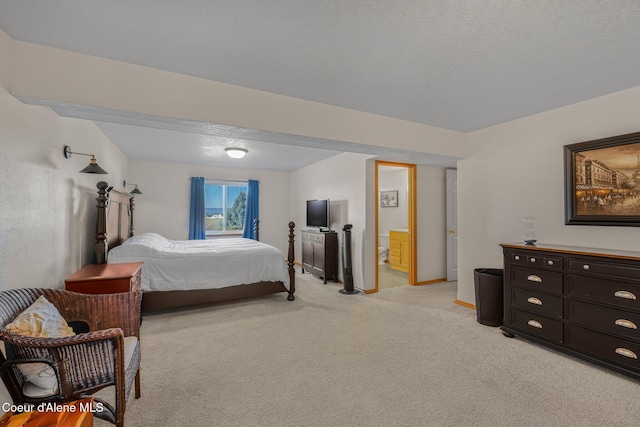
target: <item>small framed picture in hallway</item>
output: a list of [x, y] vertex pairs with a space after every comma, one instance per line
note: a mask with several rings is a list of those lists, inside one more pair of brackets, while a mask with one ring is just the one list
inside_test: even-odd
[[380, 207], [398, 207], [398, 190], [391, 191], [380, 191]]
[[640, 132], [568, 145], [564, 145], [565, 175], [565, 225], [588, 225], [640, 226]]

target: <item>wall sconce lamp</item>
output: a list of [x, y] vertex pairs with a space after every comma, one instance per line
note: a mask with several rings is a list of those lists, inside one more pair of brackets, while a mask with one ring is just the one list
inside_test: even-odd
[[129, 193], [132, 194], [144, 194], [138, 189], [138, 185], [133, 183], [128, 183], [125, 181], [127, 180], [123, 181], [123, 186], [126, 188], [127, 185], [131, 186], [131, 185], [135, 186], [133, 190]]
[[63, 154], [65, 158], [70, 159], [72, 154], [76, 154], [86, 156], [91, 156], [90, 164], [78, 172], [84, 173], [101, 174], [105, 174], [109, 173], [98, 165], [94, 154], [88, 154], [76, 152], [72, 152], [70, 147], [66, 144], [63, 149]]
[[226, 154], [230, 157], [234, 159], [240, 159], [244, 157], [248, 152], [248, 150], [244, 148], [236, 147], [226, 147], [225, 150]]

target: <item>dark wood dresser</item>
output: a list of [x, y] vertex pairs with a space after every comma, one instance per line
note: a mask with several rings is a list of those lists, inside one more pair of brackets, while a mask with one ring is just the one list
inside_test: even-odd
[[88, 265], [79, 270], [65, 280], [65, 289], [80, 293], [99, 294], [141, 291], [141, 270], [144, 263], [138, 262], [136, 263], [104, 264], [94, 264]]
[[640, 252], [619, 251], [552, 245], [501, 244], [504, 254], [504, 319], [502, 329], [504, 335], [509, 337], [520, 336], [563, 351], [636, 378], [640, 379], [640, 294]]
[[336, 282], [338, 281], [338, 241], [336, 232], [324, 232], [308, 230], [302, 230], [302, 273], [308, 272], [314, 274], [323, 278], [325, 285], [329, 277]]

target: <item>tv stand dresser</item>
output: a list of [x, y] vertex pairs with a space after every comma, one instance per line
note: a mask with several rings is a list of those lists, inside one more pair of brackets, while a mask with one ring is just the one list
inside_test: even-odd
[[504, 256], [504, 315], [502, 331], [506, 337], [519, 336], [584, 359], [640, 380], [640, 258], [640, 252], [596, 249], [544, 244], [528, 245], [515, 243], [502, 245]]
[[302, 230], [302, 273], [308, 272], [323, 278], [325, 285], [330, 277], [334, 282], [338, 282], [338, 244], [337, 233], [332, 231], [327, 232], [310, 230]]

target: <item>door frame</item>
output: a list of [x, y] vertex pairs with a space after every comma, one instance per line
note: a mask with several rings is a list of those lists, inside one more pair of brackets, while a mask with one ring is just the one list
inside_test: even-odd
[[375, 288], [372, 292], [379, 292], [378, 282], [379, 278], [378, 261], [379, 233], [379, 192], [379, 166], [389, 166], [402, 168], [406, 168], [408, 173], [408, 216], [409, 238], [409, 245], [410, 251], [409, 262], [408, 283], [411, 285], [417, 285], [417, 224], [416, 215], [417, 211], [416, 194], [416, 164], [403, 163], [387, 161], [375, 160], [375, 167], [375, 249], [374, 253], [375, 257]]
[[[457, 169], [446, 169], [446, 239], [446, 248], [447, 254], [446, 258], [447, 264], [447, 281], [453, 281], [457, 280], [458, 267], [457, 252], [458, 233], [457, 214]], [[455, 191], [452, 193], [453, 187], [455, 182]]]

